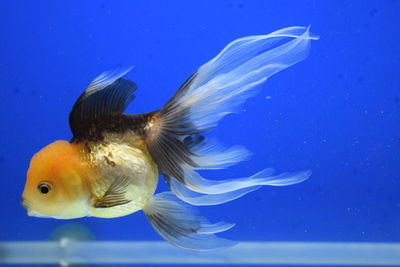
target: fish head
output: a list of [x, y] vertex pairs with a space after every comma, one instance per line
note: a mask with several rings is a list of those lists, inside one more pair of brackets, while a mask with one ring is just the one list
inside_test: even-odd
[[26, 182], [22, 197], [23, 199], [22, 204], [27, 210], [29, 216], [42, 217], [48, 217], [62, 219], [69, 219], [83, 217], [87, 215], [88, 210], [89, 196], [84, 179], [88, 169], [83, 160], [81, 154], [82, 154], [80, 146], [66, 141], [57, 141], [45, 147], [33, 156], [27, 174]]

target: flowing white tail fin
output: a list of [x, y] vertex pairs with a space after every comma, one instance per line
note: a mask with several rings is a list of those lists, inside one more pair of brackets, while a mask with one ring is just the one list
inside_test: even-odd
[[199, 68], [180, 89], [162, 110], [163, 119], [165, 123], [175, 121], [181, 114], [182, 110], [188, 110], [186, 118], [197, 130], [204, 130], [216, 126], [218, 121], [224, 116], [232, 112], [249, 97], [257, 92], [256, 86], [272, 75], [286, 68], [291, 66], [307, 57], [311, 39], [318, 38], [310, 36], [309, 29], [304, 27], [290, 27], [265, 35], [250, 36], [238, 39], [229, 44], [213, 59]]
[[[148, 144], [150, 153], [167, 179], [172, 178], [178, 181], [191, 190], [201, 193], [212, 194], [220, 194], [248, 187], [267, 184], [259, 179], [245, 178], [238, 181], [229, 181], [229, 185], [218, 182], [219, 186], [215, 186], [215, 182], [208, 181], [200, 176], [195, 170], [223, 168], [237, 163], [247, 158], [249, 154], [243, 147], [237, 146], [225, 149], [214, 142], [208, 142], [198, 134], [216, 126], [218, 121], [225, 115], [235, 111], [238, 106], [257, 91], [257, 86], [273, 74], [290, 66], [302, 60], [307, 56], [311, 40], [318, 38], [310, 36], [309, 28], [303, 27], [290, 27], [265, 35], [251, 36], [238, 39], [230, 43], [214, 58], [202, 66], [193, 74], [188, 79], [168, 102], [165, 106], [154, 114], [149, 124]], [[310, 175], [310, 172], [293, 173], [292, 184], [303, 180]], [[242, 195], [245, 191], [240, 191], [233, 195], [225, 195], [226, 199], [233, 198]], [[174, 192], [182, 191], [175, 186]], [[300, 176], [299, 180], [293, 179]]]
[[[171, 99], [159, 110], [149, 114], [145, 136], [150, 154], [167, 181], [173, 193], [182, 200], [193, 205], [216, 205], [238, 198], [264, 185], [281, 186], [294, 184], [304, 181], [312, 174], [309, 170], [272, 176], [274, 170], [266, 169], [249, 177], [226, 180], [206, 180], [196, 170], [225, 168], [248, 158], [249, 153], [245, 148], [238, 146], [227, 148], [205, 139], [201, 133], [217, 126], [218, 121], [228, 114], [233, 112], [248, 98], [257, 92], [257, 86], [272, 75], [306, 58], [310, 44], [310, 40], [319, 38], [310, 36], [309, 28], [303, 27], [290, 27], [265, 35], [244, 37], [230, 43], [213, 59], [202, 66], [188, 78]], [[226, 245], [226, 241], [218, 238], [214, 235], [220, 228], [213, 224], [209, 233], [202, 233], [203, 225], [209, 224], [197, 220], [184, 206], [175, 206], [167, 194], [155, 198], [145, 211], [152, 224], [161, 235], [175, 245], [192, 249], [212, 249]], [[167, 213], [154, 207], [175, 207]], [[189, 231], [191, 222], [197, 225], [195, 231]], [[188, 212], [182, 216], [181, 211]], [[224, 223], [223, 231], [227, 228]]]

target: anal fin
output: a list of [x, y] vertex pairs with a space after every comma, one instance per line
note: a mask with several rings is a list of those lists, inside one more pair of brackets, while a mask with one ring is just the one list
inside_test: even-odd
[[170, 192], [164, 192], [154, 196], [144, 209], [147, 218], [158, 233], [168, 242], [178, 247], [186, 249], [199, 251], [216, 250], [232, 246], [237, 244], [233, 241], [217, 237], [215, 233], [226, 231], [234, 226], [233, 224], [222, 222], [211, 224], [202, 216], [198, 214], [198, 212], [195, 208], [188, 205], [178, 199]]

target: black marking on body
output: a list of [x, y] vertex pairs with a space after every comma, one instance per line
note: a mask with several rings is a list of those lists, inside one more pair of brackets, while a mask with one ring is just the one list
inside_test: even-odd
[[105, 134], [118, 134], [122, 135], [128, 132], [133, 131], [137, 135], [146, 138], [149, 130], [146, 130], [146, 126], [150, 118], [153, 116], [154, 112], [151, 113], [133, 115], [119, 114], [115, 114], [100, 118], [95, 120], [84, 122], [75, 128], [75, 134], [71, 141], [71, 142], [75, 143], [87, 141], [101, 142], [105, 141]]
[[104, 159], [106, 163], [112, 167], [115, 167], [116, 165], [116, 163], [108, 158], [107, 156], [104, 156]]
[[84, 147], [87, 153], [90, 154], [92, 151], [90, 144], [88, 142], [84, 142]]
[[[193, 159], [194, 154], [193, 144], [202, 143], [204, 138], [190, 139], [192, 135], [196, 135], [210, 129], [198, 129], [190, 120], [191, 107], [179, 105], [179, 100], [187, 93], [197, 76], [197, 72], [193, 73], [182, 85], [168, 102], [159, 110], [145, 114], [127, 115], [122, 113], [133, 99], [137, 86], [132, 81], [121, 78], [122, 72], [118, 76], [113, 72], [106, 72], [101, 75], [90, 84], [88, 88], [78, 99], [74, 105], [69, 117], [70, 126], [73, 133], [72, 143], [84, 142], [106, 143], [107, 134], [120, 134], [121, 136], [130, 131], [143, 138], [147, 145], [149, 154], [157, 165], [161, 174], [175, 179], [185, 185], [184, 166], [198, 167]], [[112, 167], [115, 163], [109, 157], [104, 157], [106, 163]], [[87, 151], [91, 152], [90, 145], [85, 145]]]

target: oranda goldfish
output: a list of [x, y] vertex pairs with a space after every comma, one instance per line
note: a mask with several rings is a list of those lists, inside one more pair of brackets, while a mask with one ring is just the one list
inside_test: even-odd
[[[249, 158], [249, 152], [241, 146], [224, 147], [206, 138], [203, 133], [212, 128], [226, 115], [233, 112], [248, 98], [257, 92], [257, 86], [270, 76], [304, 59], [307, 55], [311, 39], [317, 39], [311, 36], [307, 27], [290, 27], [265, 35], [244, 37], [231, 42], [214, 58], [202, 66], [185, 81], [175, 94], [161, 109], [145, 114], [130, 115], [122, 113], [135, 96], [136, 83], [121, 77], [128, 72], [130, 68], [104, 72], [92, 81], [75, 103], [68, 117], [73, 136], [70, 141], [55, 141], [38, 152], [31, 160], [23, 195], [23, 205], [31, 216], [69, 219], [90, 216], [105, 218], [123, 216], [142, 210], [156, 231], [167, 241], [178, 247], [194, 250], [210, 250], [232, 245], [232, 241], [214, 235], [231, 228], [233, 224], [222, 222], [212, 224], [198, 213], [193, 206], [216, 205], [236, 199], [264, 185], [283, 186], [302, 182], [312, 174], [309, 170], [272, 176], [273, 169], [265, 169], [249, 177], [227, 180], [207, 180], [196, 171], [206, 169], [222, 169]], [[171, 191], [155, 194], [159, 175], [163, 176]]]

